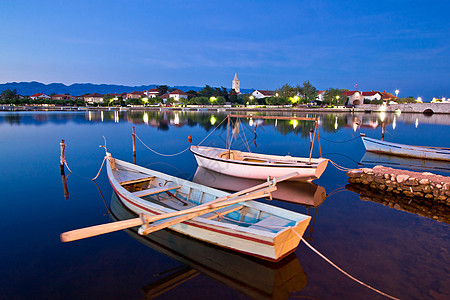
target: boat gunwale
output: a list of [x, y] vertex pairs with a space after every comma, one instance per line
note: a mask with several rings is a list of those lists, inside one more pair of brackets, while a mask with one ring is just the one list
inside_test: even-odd
[[[229, 230], [243, 234], [245, 238], [252, 238], [247, 235], [252, 235], [264, 238], [268, 238], [273, 239], [285, 231], [298, 226], [307, 219], [312, 217], [303, 214], [286, 210], [275, 206], [257, 202], [253, 200], [246, 201], [239, 202], [239, 204], [266, 212], [275, 216], [278, 216], [277, 211], [282, 212], [289, 213], [289, 215], [297, 215], [296, 219], [288, 219], [296, 223], [294, 225], [283, 228], [276, 232], [274, 232], [245, 227], [234, 224], [221, 223], [217, 221], [204, 218], [200, 216], [184, 222], [191, 225], [192, 222], [200, 223], [208, 229], [212, 226], [220, 228], [224, 230]], [[155, 210], [159, 210], [163, 212], [173, 212], [177, 210], [159, 205], [159, 204], [147, 201], [134, 195], [123, 187], [121, 185], [113, 173], [110, 165], [108, 162], [107, 167], [109, 180], [115, 192], [122, 198], [131, 204], [156, 215], [161, 213], [153, 211]], [[130, 165], [138, 169], [142, 168], [147, 171], [154, 172], [156, 177], [160, 174], [167, 178], [176, 179], [179, 184], [189, 183], [185, 185], [194, 188], [197, 186], [202, 187], [198, 190], [205, 192], [202, 188], [206, 188], [212, 194], [216, 195], [216, 191], [220, 194], [228, 195], [229, 194], [220, 190], [212, 188], [169, 175], [141, 167], [137, 165], [132, 165], [127, 162], [116, 159], [114, 160], [120, 165]], [[112, 178], [109, 177], [110, 173]]]
[[[195, 155], [197, 155], [203, 158], [222, 162], [226, 163], [243, 165], [259, 167], [283, 168], [301, 168], [308, 169], [317, 168], [318, 165], [328, 159], [322, 158], [316, 158], [311, 160], [311, 164], [308, 165], [307, 162], [301, 163], [288, 162], [284, 163], [270, 162], [263, 162], [265, 163], [247, 161], [232, 159], [224, 159], [224, 158], [208, 156], [192, 149], [199, 146], [191, 146], [190, 151]], [[214, 148], [217, 149], [223, 149], [221, 148]], [[231, 151], [236, 151], [235, 149]]]

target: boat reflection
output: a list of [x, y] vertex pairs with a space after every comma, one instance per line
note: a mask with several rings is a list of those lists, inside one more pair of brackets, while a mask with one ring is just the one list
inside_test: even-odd
[[[324, 188], [323, 187], [311, 182], [286, 181], [277, 183], [277, 190], [272, 193], [274, 199], [303, 205], [313, 207], [317, 207], [321, 205], [327, 196]], [[228, 191], [239, 191], [262, 183], [264, 181], [253, 179], [243, 178], [231, 176], [216, 172], [200, 167], [198, 167], [194, 176], [193, 181], [197, 183], [218, 189]]]
[[[278, 263], [265, 262], [221, 248], [189, 238], [168, 230], [162, 230], [154, 232], [146, 236], [138, 235], [137, 227], [124, 231], [143, 244], [185, 265], [171, 273], [164, 278], [155, 281], [142, 288], [146, 298], [151, 299], [190, 279], [201, 273], [230, 287], [250, 297], [257, 299], [287, 299], [289, 295], [303, 289], [307, 284], [307, 278], [294, 252]], [[136, 218], [135, 214], [123, 206], [114, 192], [111, 202], [111, 215], [115, 221]]]
[[409, 158], [381, 154], [369, 152], [366, 152], [360, 161], [360, 164], [364, 165], [364, 167], [371, 167], [377, 165], [381, 165], [394, 168], [399, 168], [411, 170], [416, 171], [428, 171], [444, 175], [448, 175], [450, 172], [450, 164], [444, 161], [430, 160], [423, 159]]
[[355, 184], [349, 184], [344, 187], [348, 190], [359, 194], [361, 200], [375, 202], [396, 209], [408, 212], [442, 222], [450, 223], [450, 208], [445, 204], [437, 203], [431, 200], [424, 198], [419, 198], [413, 197], [413, 198], [392, 194], [384, 194], [377, 190], [372, 190], [370, 186]]

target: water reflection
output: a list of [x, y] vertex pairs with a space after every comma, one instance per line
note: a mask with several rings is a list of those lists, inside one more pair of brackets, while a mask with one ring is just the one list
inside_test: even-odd
[[439, 221], [441, 222], [450, 223], [450, 209], [446, 204], [442, 204], [422, 197], [421, 198], [411, 197], [413, 198], [392, 194], [384, 194], [377, 190], [372, 190], [369, 186], [356, 184], [346, 184], [346, 189], [359, 194], [361, 200], [375, 202], [396, 209], [404, 211]]
[[432, 160], [419, 159], [379, 154], [378, 153], [366, 152], [360, 161], [363, 166], [372, 168], [373, 166], [380, 165], [396, 168], [402, 169], [406, 169], [414, 171], [426, 171], [448, 176], [450, 172], [450, 164], [444, 161]]
[[[321, 205], [327, 197], [325, 189], [323, 187], [311, 182], [285, 181], [277, 183], [277, 190], [271, 194], [275, 200], [279, 200], [287, 202], [299, 204], [312, 207], [317, 207]], [[198, 166], [194, 176], [193, 181], [197, 183], [218, 189], [233, 192], [243, 190], [256, 185], [263, 183], [263, 181], [252, 179], [229, 176], [221, 173], [215, 172]]]
[[[161, 279], [151, 282], [141, 289], [148, 300], [192, 278], [201, 273], [250, 297], [257, 299], [287, 299], [289, 295], [303, 289], [309, 282], [294, 252], [279, 263], [272, 263], [259, 260], [188, 238], [168, 230], [161, 230], [146, 236], [139, 235], [136, 228], [129, 230], [125, 230], [129, 235], [145, 245], [185, 265]], [[122, 205], [114, 192], [111, 203], [111, 215], [115, 221], [136, 218], [136, 215]], [[153, 279], [150, 273], [149, 280]]]
[[[162, 111], [150, 110], [146, 111], [138, 110], [121, 111], [117, 110], [109, 111], [90, 111], [68, 112], [8, 112], [0, 113], [0, 123], [8, 123], [12, 125], [79, 122], [86, 120], [90, 122], [112, 122], [116, 123], [125, 122], [136, 124], [144, 124], [161, 129], [167, 129], [170, 124], [177, 127], [199, 125], [208, 131], [221, 122], [226, 116], [227, 112], [217, 112], [213, 114], [209, 112], [200, 112], [176, 110], [166, 110]], [[282, 113], [253, 113], [247, 113], [248, 118], [240, 120], [249, 126], [273, 126], [280, 133], [284, 135], [291, 133], [300, 134], [306, 138], [314, 124], [314, 122], [293, 120], [262, 120], [257, 118], [258, 115], [320, 117], [319, 124], [324, 132], [334, 133], [343, 128], [352, 128], [354, 132], [360, 129], [376, 129], [383, 125], [392, 125], [392, 129], [395, 130], [398, 122], [413, 124], [416, 128], [423, 124], [433, 124], [450, 125], [450, 118], [446, 115], [437, 115], [429, 116], [414, 114], [403, 114], [399, 116], [386, 112], [368, 114], [362, 113], [290, 113], [286, 112]], [[226, 124], [222, 124], [222, 128], [226, 128]]]

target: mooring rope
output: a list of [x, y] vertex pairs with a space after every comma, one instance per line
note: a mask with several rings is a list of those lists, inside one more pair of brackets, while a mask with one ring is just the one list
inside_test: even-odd
[[[327, 262], [337, 269], [339, 271], [351, 279], [364, 286], [382, 295], [391, 299], [399, 300], [399, 298], [394, 297], [379, 290], [374, 288], [367, 284], [359, 280], [343, 270], [322, 254], [316, 249], [312, 246], [299, 234], [291, 227], [290, 228], [300, 239], [302, 241], [314, 252], [317, 254]], [[254, 223], [239, 221], [229, 218], [217, 212], [215, 212], [220, 220], [224, 220], [223, 219], [231, 221], [236, 223], [254, 225]], [[259, 225], [257, 226], [268, 228], [285, 228], [284, 226], [268, 225]]]
[[158, 152], [154, 150], [148, 146], [141, 140], [137, 134], [135, 134], [135, 135], [140, 142], [147, 148], [151, 151], [161, 156], [170, 157], [178, 155], [183, 153], [188, 150], [189, 150], [190, 146], [189, 146], [185, 149], [177, 153], [173, 154], [165, 154]]
[[71, 174], [72, 172], [68, 165], [66, 160], [64, 160], [64, 163], [67, 168], [68, 169]]
[[335, 141], [329, 140], [323, 137], [320, 137], [321, 140], [323, 140], [334, 143], [344, 143], [352, 141], [361, 137], [362, 136], [358, 136], [356, 137], [355, 137], [349, 140], [341, 141]]
[[345, 172], [350, 171], [348, 170], [352, 170], [352, 168], [349, 168], [343, 167], [339, 165], [331, 160], [329, 160], [331, 164], [339, 170]]
[[301, 241], [303, 241], [305, 245], [309, 247], [311, 250], [317, 254], [327, 262], [337, 269], [339, 271], [351, 279], [364, 286], [388, 298], [398, 300], [400, 299], [395, 297], [374, 288], [371, 286], [359, 280], [346, 272], [331, 261], [313, 247], [304, 239], [294, 230], [291, 228], [294, 233], [301, 238]]
[[94, 178], [91, 179], [94, 181], [99, 177], [97, 176], [99, 176], [104, 164], [104, 163], [106, 159], [106, 155], [103, 160], [100, 168], [97, 174]]

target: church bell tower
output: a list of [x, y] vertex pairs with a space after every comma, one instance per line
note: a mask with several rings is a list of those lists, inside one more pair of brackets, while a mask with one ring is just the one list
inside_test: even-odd
[[234, 89], [236, 93], [240, 93], [240, 80], [239, 80], [236, 72], [234, 78], [232, 81], [232, 89]]

